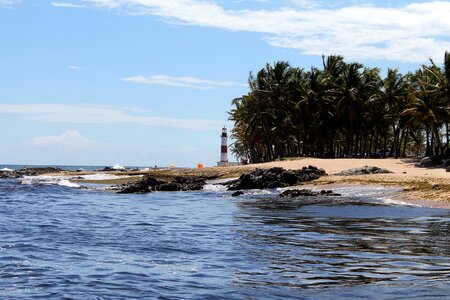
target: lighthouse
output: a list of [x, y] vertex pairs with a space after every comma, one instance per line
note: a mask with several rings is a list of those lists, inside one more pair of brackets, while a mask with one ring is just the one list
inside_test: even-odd
[[228, 141], [227, 135], [227, 131], [226, 127], [223, 127], [221, 137], [221, 149], [220, 162], [217, 164], [220, 166], [226, 165], [228, 162], [228, 153], [227, 139]]

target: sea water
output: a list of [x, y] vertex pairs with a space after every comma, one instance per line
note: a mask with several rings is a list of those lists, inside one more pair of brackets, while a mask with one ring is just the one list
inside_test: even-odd
[[0, 180], [0, 299], [7, 299], [237, 299], [409, 299], [448, 298], [450, 294], [450, 211], [409, 206], [391, 199], [392, 189], [368, 186], [338, 188], [341, 197], [282, 200], [275, 198], [279, 191], [248, 191], [242, 196], [236, 198], [219, 186], [210, 184], [201, 192], [164, 192], [134, 195], [115, 194], [100, 186], [71, 185], [69, 179], [53, 180], [43, 177], [32, 178]]

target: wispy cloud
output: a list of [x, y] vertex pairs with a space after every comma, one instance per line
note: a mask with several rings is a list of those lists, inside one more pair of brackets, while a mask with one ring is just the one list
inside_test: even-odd
[[87, 6], [82, 4], [78, 4], [67, 2], [51, 2], [51, 5], [55, 7], [72, 8], [84, 8]]
[[351, 59], [382, 59], [415, 62], [425, 61], [429, 57], [439, 58], [445, 50], [450, 48], [450, 17], [450, 1], [433, 1], [419, 2], [401, 6], [384, 7], [357, 3], [353, 1], [340, 2], [339, 6], [334, 6], [323, 1], [293, 0], [291, 5], [269, 10], [228, 10], [221, 6], [218, 1], [188, 0], [173, 0], [169, 1], [151, 0], [85, 0], [84, 3], [98, 7], [117, 10], [134, 15], [153, 15], [161, 17], [167, 21], [179, 24], [210, 27], [228, 30], [265, 33], [267, 42], [273, 46], [296, 49], [305, 54], [317, 55], [324, 54], [341, 54]]
[[71, 148], [76, 147], [78, 148], [91, 146], [96, 144], [96, 142], [89, 139], [85, 137], [75, 130], [68, 130], [63, 133], [59, 135], [50, 136], [46, 136], [36, 137], [31, 140], [32, 144], [36, 146], [51, 146], [66, 147]]
[[83, 69], [83, 67], [76, 65], [68, 65], [67, 68], [71, 70], [79, 70]]
[[229, 81], [214, 81], [191, 77], [173, 77], [161, 75], [156, 75], [154, 76], [135, 76], [122, 78], [123, 82], [124, 81], [141, 84], [156, 85], [164, 85], [169, 86], [190, 88], [197, 89], [209, 89], [221, 87], [241, 87], [246, 85], [235, 82]]
[[19, 4], [23, 1], [21, 0], [0, 0], [0, 7], [11, 7], [17, 4]]
[[51, 104], [8, 104], [0, 103], [0, 114], [5, 114], [19, 116], [33, 121], [70, 124], [132, 124], [144, 126], [165, 127], [177, 128], [193, 130], [216, 130], [224, 125], [222, 121], [195, 119], [174, 118], [146, 115], [147, 110], [126, 108], [119, 108], [107, 106], [87, 105]]

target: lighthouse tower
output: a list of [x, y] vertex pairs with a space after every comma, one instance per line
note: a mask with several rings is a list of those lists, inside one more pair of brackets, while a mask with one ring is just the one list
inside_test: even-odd
[[221, 151], [220, 162], [217, 164], [220, 166], [226, 165], [228, 162], [228, 156], [227, 136], [227, 131], [226, 127], [223, 127], [221, 137]]

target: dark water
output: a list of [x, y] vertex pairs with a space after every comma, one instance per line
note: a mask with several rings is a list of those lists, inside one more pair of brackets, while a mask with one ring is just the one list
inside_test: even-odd
[[343, 191], [346, 196], [325, 200], [313, 199], [313, 205], [303, 201], [273, 201], [273, 195], [249, 195], [233, 199], [227, 192], [209, 191], [190, 193], [154, 193], [146, 195], [119, 195], [101, 191], [77, 189], [57, 185], [23, 184], [14, 180], [0, 180], [0, 298], [5, 299], [37, 298], [48, 299], [261, 299], [338, 299], [405, 299], [450, 298], [450, 211], [384, 204], [378, 198], [388, 191], [368, 188]]

